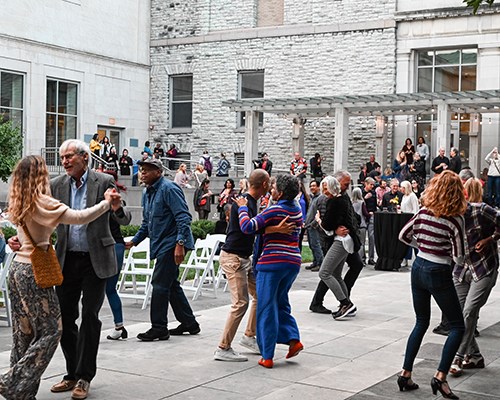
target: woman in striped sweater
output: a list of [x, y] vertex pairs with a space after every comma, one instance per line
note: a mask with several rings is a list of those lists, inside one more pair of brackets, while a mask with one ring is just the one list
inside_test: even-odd
[[450, 333], [444, 345], [439, 366], [431, 382], [431, 387], [434, 394], [439, 390], [444, 398], [458, 399], [447, 383], [446, 378], [456, 352], [461, 342], [465, 327], [459, 300], [452, 279], [452, 262], [462, 265], [464, 256], [464, 222], [463, 215], [466, 209], [466, 202], [462, 183], [458, 175], [451, 171], [443, 171], [431, 180], [421, 199], [423, 207], [405, 226], [400, 233], [399, 239], [407, 244], [418, 248], [419, 252], [412, 267], [411, 280], [413, 303], [416, 316], [416, 324], [408, 339], [402, 373], [398, 378], [398, 385], [401, 391], [418, 389], [418, 385], [412, 381], [411, 376], [414, 362], [430, 322], [430, 301], [432, 296], [450, 323]]
[[289, 344], [289, 349], [286, 359], [296, 356], [303, 349], [297, 324], [291, 313], [291, 308], [288, 297], [288, 293], [299, 272], [301, 263], [301, 256], [298, 243], [300, 231], [303, 223], [301, 208], [294, 199], [299, 194], [299, 183], [297, 177], [290, 175], [278, 175], [271, 189], [272, 199], [277, 202], [252, 219], [249, 218], [246, 198], [240, 198], [236, 199], [239, 209], [239, 221], [242, 232], [252, 234], [262, 230], [269, 226], [278, 226], [284, 219], [295, 224], [295, 228], [291, 234], [275, 233], [263, 233], [263, 249], [256, 266], [257, 274], [256, 283], [257, 299], [257, 339], [262, 356], [259, 364], [267, 368], [272, 368], [276, 343]]

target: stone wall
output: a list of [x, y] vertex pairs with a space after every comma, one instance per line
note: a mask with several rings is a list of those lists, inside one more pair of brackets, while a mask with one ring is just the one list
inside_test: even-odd
[[[355, 30], [339, 29], [317, 34], [284, 34], [280, 36], [273, 32], [248, 38], [226, 38], [220, 41], [205, 41], [201, 38], [194, 38], [198, 43], [153, 43], [151, 50], [152, 73], [150, 99], [150, 121], [155, 127], [154, 135], [169, 143], [174, 143], [184, 151], [191, 152], [193, 158], [199, 156], [206, 147], [214, 157], [224, 150], [232, 163], [234, 153], [244, 151], [244, 131], [237, 128], [237, 115], [221, 105], [221, 101], [238, 98], [238, 70], [264, 69], [265, 98], [393, 93], [395, 89], [395, 28], [370, 29], [369, 24], [376, 20], [389, 18], [389, 9], [395, 7], [394, 1], [342, 1], [344, 13], [349, 3], [354, 13], [354, 3], [364, 3], [363, 14], [372, 8], [372, 20], [365, 29], [360, 23]], [[188, 72], [193, 74], [193, 117], [192, 132], [176, 133], [169, 130], [169, 74]], [[265, 113], [264, 125], [259, 138], [259, 150], [268, 152], [276, 167], [287, 169], [292, 156], [291, 147], [292, 118]], [[309, 118], [305, 128], [305, 157], [309, 159], [316, 151], [326, 156], [327, 172], [333, 167], [333, 150], [334, 118]], [[354, 172], [375, 148], [375, 123], [364, 118], [350, 118], [349, 169]], [[342, 3], [338, 1], [324, 0], [323, 12], [328, 9], [330, 14], [319, 15], [319, 1], [306, 2], [304, 8], [315, 6], [314, 16], [324, 23], [339, 22], [337, 9], [329, 9], [330, 3]], [[153, 1], [152, 30], [152, 38], [161, 38], [163, 32], [155, 17], [159, 2]], [[285, 14], [298, 5], [285, 0]], [[248, 26], [247, 15], [236, 13], [242, 17], [241, 28]], [[192, 20], [197, 20], [196, 9], [192, 2]], [[170, 22], [181, 30], [183, 25]], [[197, 7], [208, 2], [199, 1]], [[199, 25], [197, 32], [204, 31]], [[193, 25], [187, 24], [193, 30]]]

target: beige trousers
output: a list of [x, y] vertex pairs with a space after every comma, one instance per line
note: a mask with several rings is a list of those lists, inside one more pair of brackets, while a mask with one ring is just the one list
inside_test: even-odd
[[248, 308], [249, 304], [249, 294], [253, 297], [245, 333], [246, 336], [253, 337], [256, 335], [256, 308], [257, 304], [255, 276], [253, 272], [250, 258], [244, 258], [234, 254], [226, 252], [222, 250], [220, 256], [220, 264], [227, 278], [229, 290], [230, 290], [232, 302], [230, 311], [228, 315], [219, 347], [225, 349], [230, 348], [240, 323]]

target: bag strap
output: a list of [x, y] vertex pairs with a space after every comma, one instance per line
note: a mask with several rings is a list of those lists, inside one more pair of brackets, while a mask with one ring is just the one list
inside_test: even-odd
[[37, 247], [37, 246], [32, 237], [27, 227], [23, 223], [22, 228], [23, 230], [26, 235], [31, 243], [33, 247]]
[[500, 170], [496, 162], [494, 161], [496, 160], [492, 160], [492, 161], [496, 168], [499, 173], [500, 173]]

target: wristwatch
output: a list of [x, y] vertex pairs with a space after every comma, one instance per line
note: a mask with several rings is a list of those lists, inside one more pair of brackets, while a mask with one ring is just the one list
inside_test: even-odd
[[185, 243], [184, 240], [178, 240], [177, 243], [177, 245], [182, 246], [184, 246]]

